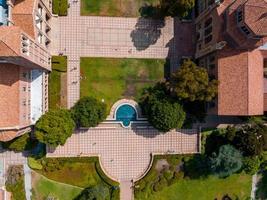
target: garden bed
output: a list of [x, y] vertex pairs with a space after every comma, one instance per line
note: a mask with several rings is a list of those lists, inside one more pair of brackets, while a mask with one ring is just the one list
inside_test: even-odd
[[[182, 165], [183, 160], [187, 160], [191, 156], [173, 155], [169, 156], [156, 156], [153, 163], [152, 168], [144, 178], [135, 183], [135, 200], [142, 200], [148, 199], [159, 200], [184, 199], [190, 200], [201, 199], [205, 200], [208, 199], [222, 199], [223, 195], [227, 195], [233, 198], [245, 199], [250, 196], [251, 185], [251, 181], [252, 177], [243, 173], [231, 175], [230, 177], [222, 179], [211, 175], [207, 177], [191, 178], [187, 177], [184, 173]], [[163, 168], [160, 169], [159, 166], [165, 163]]]
[[52, 71], [49, 76], [49, 109], [55, 109], [61, 107], [67, 107], [67, 81], [66, 77], [67, 73], [67, 57], [63, 56], [53, 56], [52, 59]]
[[[100, 169], [99, 161], [97, 157], [89, 157], [87, 158], [44, 158], [38, 161], [43, 165], [42, 169], [36, 169], [37, 173], [41, 174], [48, 179], [58, 182], [66, 184], [69, 186], [73, 186], [77, 188], [92, 188], [96, 186], [101, 185], [108, 188], [110, 193], [109, 195], [112, 197], [112, 200], [119, 200], [119, 183], [115, 182], [105, 175], [101, 168]], [[78, 190], [74, 190], [75, 195], [77, 191]], [[57, 186], [56, 189], [60, 186]]]

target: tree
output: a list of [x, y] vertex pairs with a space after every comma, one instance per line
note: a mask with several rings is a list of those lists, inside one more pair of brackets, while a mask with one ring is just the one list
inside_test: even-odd
[[172, 129], [179, 128], [181, 128], [184, 122], [186, 115], [181, 105], [175, 100], [170, 98], [167, 94], [165, 89], [164, 84], [159, 83], [154, 87], [147, 89], [146, 91], [143, 95], [143, 97], [141, 101], [141, 105], [143, 113], [147, 116], [149, 122], [157, 129], [161, 131], [166, 132]]
[[167, 85], [171, 92], [175, 94], [180, 100], [191, 101], [210, 101], [215, 97], [217, 93], [218, 81], [214, 79], [210, 81], [209, 76], [206, 69], [201, 67], [196, 66], [196, 64], [190, 60], [185, 60], [178, 70], [174, 73], [172, 75], [170, 81]]
[[236, 149], [233, 146], [229, 145], [225, 145], [221, 146], [218, 153], [213, 153], [213, 154], [210, 158], [210, 166], [211, 172], [219, 176], [220, 177], [226, 177], [236, 172], [241, 169], [242, 165], [242, 154]]
[[64, 145], [68, 137], [70, 137], [74, 130], [75, 126], [75, 124], [73, 120], [69, 111], [65, 109], [59, 109], [57, 110], [53, 110], [49, 111], [42, 116], [37, 122], [35, 128], [35, 133], [36, 137], [39, 141], [52, 146], [54, 147], [60, 145]]
[[76, 103], [72, 109], [72, 115], [77, 127], [94, 127], [98, 125], [98, 124], [106, 119], [107, 113], [107, 108], [106, 104], [101, 102], [94, 98], [90, 97], [83, 97]]
[[166, 132], [172, 129], [179, 128], [181, 128], [185, 119], [186, 115], [184, 111], [183, 110], [181, 105], [177, 103], [172, 103], [166, 100], [156, 102], [151, 106], [150, 111], [151, 111], [149, 115], [148, 116], [148, 121], [157, 129], [161, 131]]
[[101, 185], [97, 185], [97, 186], [87, 188], [84, 190], [82, 192], [79, 196], [74, 199], [76, 200], [109, 200], [110, 198], [109, 189], [105, 186]]
[[20, 152], [20, 151], [29, 150], [33, 148], [37, 143], [37, 141], [36, 140], [32, 140], [30, 136], [30, 133], [26, 133], [10, 141], [6, 142], [2, 142], [2, 146], [7, 149]]
[[245, 125], [236, 131], [235, 136], [233, 141], [233, 145], [238, 149], [243, 152], [244, 156], [253, 156], [260, 155], [263, 151], [263, 147], [264, 143], [262, 135], [260, 132], [260, 128], [256, 125]]
[[175, 17], [177, 16], [180, 17], [186, 17], [195, 5], [195, 1], [193, 0], [160, 0], [160, 8], [164, 15]]
[[260, 167], [261, 163], [260, 159], [256, 156], [257, 157], [247, 157], [243, 159], [243, 170], [248, 174], [252, 175], [258, 172]]

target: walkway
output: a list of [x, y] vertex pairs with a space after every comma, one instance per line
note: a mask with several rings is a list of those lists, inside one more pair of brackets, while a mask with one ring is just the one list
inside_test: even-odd
[[88, 130], [81, 130], [72, 135], [67, 141], [64, 146], [60, 146], [55, 149], [48, 149], [47, 157], [66, 157], [99, 155], [102, 166], [109, 176], [118, 181], [124, 181], [135, 180], [142, 176], [149, 166], [151, 158], [151, 153], [163, 154], [168, 153], [178, 154], [191, 153], [195, 153], [199, 152], [199, 148], [198, 144], [199, 136], [194, 130], [174, 131], [163, 134], [159, 134], [159, 132], [147, 124], [143, 124], [133, 125], [131, 129], [122, 128], [120, 124], [105, 124], [96, 128], [92, 128]]

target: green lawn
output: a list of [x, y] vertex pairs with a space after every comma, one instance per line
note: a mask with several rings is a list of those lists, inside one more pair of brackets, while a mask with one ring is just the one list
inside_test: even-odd
[[53, 14], [56, 14], [60, 16], [67, 16], [68, 12], [68, 0], [52, 0], [52, 10]]
[[107, 104], [109, 108], [118, 100], [124, 97], [136, 99], [137, 100], [139, 98], [143, 88], [153, 85], [164, 78], [164, 70], [165, 60], [159, 59], [128, 59], [124, 58], [120, 59], [114, 58], [81, 58], [81, 74], [82, 78], [81, 82], [80, 89], [81, 96], [92, 96], [100, 100], [104, 99]]
[[[155, 156], [153, 164], [151, 169], [147, 175], [142, 179], [135, 183], [135, 199], [138, 200], [181, 200], [212, 200], [216, 199], [221, 200], [224, 195], [229, 195], [233, 199], [245, 199], [250, 196], [252, 179], [251, 175], [247, 175], [243, 173], [231, 175], [230, 177], [224, 179], [213, 176], [209, 176], [205, 178], [191, 179], [189, 177], [185, 176], [183, 170], [177, 170], [177, 166], [181, 166], [182, 160], [191, 157], [189, 156], [174, 155], [172, 156]], [[166, 160], [169, 164], [169, 169], [166, 171], [159, 170], [158, 165], [162, 160]]]
[[120, 16], [127, 17], [138, 17], [139, 15], [139, 9], [146, 3], [152, 5], [157, 5], [159, 2], [159, 0], [100, 0], [82, 0], [81, 3], [81, 15], [103, 16], [107, 16], [120, 17]]
[[185, 180], [185, 179], [178, 181], [172, 185], [154, 194], [148, 198], [145, 198], [145, 193], [142, 198], [136, 198], [142, 200], [146, 199], [161, 200], [181, 200], [179, 199], [188, 200], [206, 200], [220, 199], [227, 194], [235, 199], [236, 196], [239, 199], [245, 199], [250, 196], [251, 188], [251, 176], [242, 174], [237, 174], [225, 179], [220, 179], [213, 176], [203, 180]]
[[75, 198], [76, 197], [82, 192], [83, 188], [81, 188], [70, 185], [65, 184], [58, 182], [53, 181], [42, 176], [37, 173], [33, 172], [33, 185], [32, 183], [33, 189], [33, 200], [41, 200], [45, 199], [49, 196], [57, 197], [60, 200], [70, 199], [70, 200]]
[[62, 107], [61, 102], [61, 77], [67, 70], [67, 58], [63, 56], [53, 56], [52, 59], [52, 70], [49, 76], [49, 107], [50, 109], [54, 109], [60, 107]]
[[39, 173], [51, 180], [82, 188], [93, 187], [97, 185], [103, 185], [109, 188], [110, 192], [113, 196], [112, 200], [118, 200], [119, 196], [119, 190], [112, 189], [113, 186], [118, 186], [118, 183], [108, 178], [104, 173], [100, 167], [99, 162], [97, 157], [91, 157], [87, 158], [44, 158], [41, 162], [43, 166], [43, 170], [35, 170]]

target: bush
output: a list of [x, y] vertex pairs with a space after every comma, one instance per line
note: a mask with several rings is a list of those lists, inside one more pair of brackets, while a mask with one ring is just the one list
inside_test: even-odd
[[70, 137], [74, 130], [75, 126], [75, 124], [71, 117], [71, 115], [69, 111], [64, 109], [60, 109], [56, 110], [53, 110], [49, 111], [42, 116], [37, 122], [35, 128], [35, 134], [37, 139], [41, 142], [52, 146], [55, 147], [59, 145], [64, 145], [67, 139]]
[[52, 5], [52, 10], [53, 14], [56, 14], [60, 16], [67, 16], [68, 6], [68, 1], [66, 0], [53, 0]]
[[153, 189], [155, 192], [162, 191], [160, 190], [164, 189], [164, 187], [168, 186], [168, 183], [166, 179], [162, 176], [161, 176], [157, 182], [153, 184]]
[[260, 159], [257, 157], [246, 157], [248, 158], [244, 158], [243, 161], [243, 170], [248, 174], [252, 175], [256, 174], [259, 170], [261, 163]]
[[41, 160], [41, 164], [43, 168], [44, 171], [47, 172], [52, 172], [62, 169], [63, 165], [64, 167], [64, 162], [60, 159], [55, 158], [47, 159], [45, 159], [45, 158]]
[[28, 157], [28, 164], [31, 169], [41, 170], [43, 167], [40, 162], [35, 159], [31, 157]]
[[25, 194], [24, 183], [24, 179], [23, 166], [15, 165], [13, 166], [9, 166], [7, 173], [7, 177], [5, 185], [7, 190], [8, 191], [12, 193], [12, 200], [26, 200]]
[[221, 130], [216, 130], [211, 133], [211, 134], [207, 136], [205, 143], [205, 154], [209, 156], [214, 152], [218, 153], [219, 148], [223, 145], [228, 144], [228, 142]]
[[165, 170], [163, 173], [164, 178], [168, 181], [170, 181], [174, 176], [174, 172], [170, 170]]
[[205, 177], [207, 176], [209, 172], [208, 171], [208, 161], [205, 155], [197, 154], [190, 157], [185, 157], [184, 162], [184, 170], [185, 176], [190, 178], [193, 179], [197, 179], [201, 177]]
[[83, 97], [76, 103], [72, 109], [72, 115], [77, 127], [94, 127], [98, 125], [98, 124], [106, 119], [107, 113], [107, 105], [91, 97]]
[[37, 141], [31, 139], [30, 134], [31, 133], [25, 133], [25, 134], [14, 139], [10, 141], [6, 142], [2, 142], [2, 146], [7, 149], [20, 152], [23, 151], [32, 149], [37, 143]]
[[244, 156], [254, 156], [261, 155], [261, 154], [263, 151], [263, 145], [264, 143], [263, 138], [260, 132], [259, 131], [259, 127], [256, 125], [250, 126], [252, 125], [245, 125], [236, 132], [235, 137], [233, 141], [233, 145], [238, 149], [243, 152]]
[[61, 72], [67, 72], [67, 57], [65, 56], [52, 56], [51, 60], [52, 64], [52, 70], [55, 70]]
[[212, 156], [210, 158], [210, 166], [211, 172], [220, 177], [226, 177], [236, 172], [241, 169], [242, 165], [242, 154], [236, 149], [233, 146], [229, 145], [224, 145], [222, 146], [221, 146], [218, 153], [214, 152]]
[[110, 199], [109, 188], [105, 186], [101, 185], [98, 185], [94, 187], [85, 188], [87, 189], [83, 190], [81, 194], [77, 197], [74, 199], [77, 200], [108, 200]]

